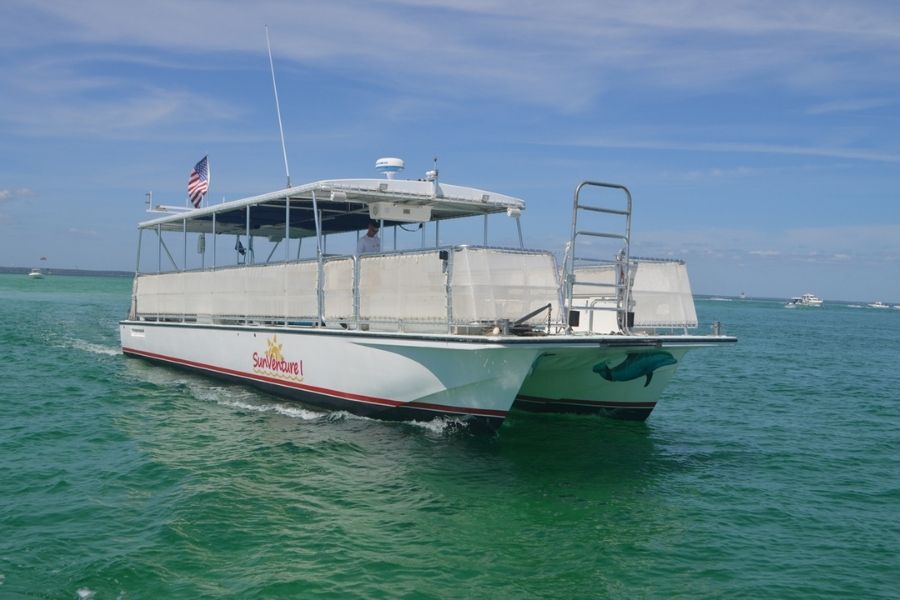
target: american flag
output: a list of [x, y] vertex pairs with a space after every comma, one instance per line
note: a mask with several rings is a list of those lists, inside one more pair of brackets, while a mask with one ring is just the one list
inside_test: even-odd
[[205, 155], [194, 167], [190, 175], [187, 190], [191, 201], [194, 207], [199, 207], [203, 197], [208, 191], [210, 175], [207, 157]]

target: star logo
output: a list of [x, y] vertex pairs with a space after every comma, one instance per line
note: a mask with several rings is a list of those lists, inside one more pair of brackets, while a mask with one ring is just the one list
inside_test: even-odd
[[282, 351], [283, 344], [277, 343], [277, 336], [273, 335], [271, 339], [267, 340], [267, 347], [265, 355], [273, 361], [284, 361]]

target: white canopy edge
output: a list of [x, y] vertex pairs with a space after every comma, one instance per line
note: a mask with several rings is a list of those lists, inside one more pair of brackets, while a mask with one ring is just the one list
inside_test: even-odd
[[[314, 191], [317, 196], [317, 202], [358, 202], [366, 204], [379, 201], [450, 207], [475, 215], [500, 212], [510, 209], [524, 210], [525, 202], [519, 198], [475, 188], [420, 180], [352, 179], [338, 179], [313, 182], [264, 194], [171, 214], [139, 223], [139, 228], [151, 228], [161, 224], [191, 219], [282, 199], [286, 197], [309, 199]], [[334, 193], [339, 193], [340, 197], [334, 197]]]

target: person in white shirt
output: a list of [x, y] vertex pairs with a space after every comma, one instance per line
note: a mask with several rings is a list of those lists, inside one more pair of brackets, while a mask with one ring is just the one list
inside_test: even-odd
[[371, 219], [368, 224], [367, 234], [359, 238], [357, 245], [357, 255], [368, 253], [375, 253], [380, 252], [380, 239], [378, 236], [379, 226], [379, 222]]

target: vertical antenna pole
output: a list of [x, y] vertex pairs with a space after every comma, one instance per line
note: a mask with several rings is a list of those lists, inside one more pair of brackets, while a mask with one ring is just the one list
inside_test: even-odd
[[287, 182], [287, 187], [291, 188], [291, 182], [286, 151], [285, 140], [283, 129], [278, 95], [270, 43], [268, 26], [266, 24], [265, 28], [268, 54], [272, 79], [280, 134], [284, 160]]

